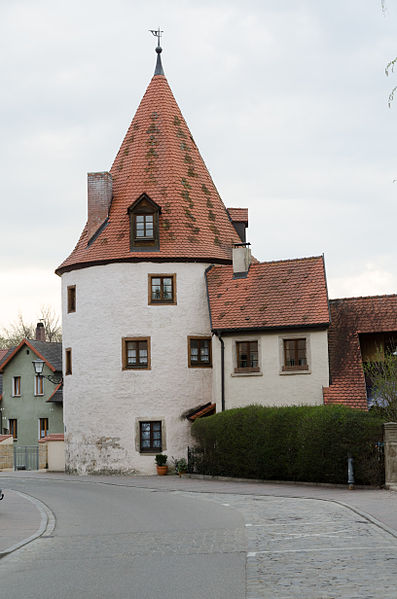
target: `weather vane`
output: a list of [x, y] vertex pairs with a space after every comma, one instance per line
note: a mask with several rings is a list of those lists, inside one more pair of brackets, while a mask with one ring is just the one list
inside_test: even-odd
[[158, 47], [161, 47], [161, 37], [164, 32], [160, 30], [160, 27], [158, 27], [158, 30], [149, 30], [156, 38], [157, 36], [158, 42]]

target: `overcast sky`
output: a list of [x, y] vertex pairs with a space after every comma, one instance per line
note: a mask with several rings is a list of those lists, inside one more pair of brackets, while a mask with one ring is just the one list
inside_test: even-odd
[[397, 292], [397, 182], [396, 124], [397, 100], [390, 110], [387, 105], [388, 92], [397, 84], [397, 75], [386, 78], [383, 68], [397, 53], [397, 0], [388, 0], [383, 14], [380, 0], [152, 0], [146, 3], [141, 0], [0, 0], [1, 128], [1, 206], [0, 327], [14, 320], [20, 310], [27, 320], [36, 319], [42, 304], [50, 305], [60, 312], [60, 280], [53, 271], [75, 246], [86, 219], [86, 172], [108, 170], [153, 73], [155, 62], [155, 38], [147, 31], [160, 25], [164, 31], [162, 56], [166, 76], [226, 207], [249, 207], [249, 239], [254, 255], [262, 261], [325, 254], [330, 298]]

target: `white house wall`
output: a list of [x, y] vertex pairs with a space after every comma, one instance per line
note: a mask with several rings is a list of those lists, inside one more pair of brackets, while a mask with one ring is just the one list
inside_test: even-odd
[[[168, 456], [185, 457], [190, 438], [190, 423], [180, 417], [182, 412], [212, 400], [212, 368], [188, 368], [187, 336], [211, 336], [204, 273], [207, 264], [193, 263], [143, 263], [117, 263], [80, 269], [62, 274], [63, 312], [63, 347], [72, 349], [72, 374], [64, 376], [64, 411], [66, 466], [69, 471], [84, 472], [104, 472], [108, 471], [154, 473], [154, 455], [139, 454], [138, 421], [161, 420], [164, 428], [163, 450]], [[122, 370], [122, 337], [150, 337], [151, 353], [151, 370]], [[148, 305], [148, 273], [176, 273], [177, 305]], [[76, 312], [67, 313], [67, 286], [76, 285]]]
[[[233, 336], [224, 336], [225, 352], [225, 405], [226, 409], [256, 404], [267, 406], [310, 405], [319, 405], [323, 403], [322, 388], [329, 386], [328, 346], [327, 330], [318, 331], [306, 330], [296, 330], [292, 333], [278, 332], [273, 333], [245, 334], [240, 333]], [[286, 372], [281, 371], [283, 359], [282, 350], [284, 338], [301, 338], [306, 337], [307, 343], [307, 352], [309, 367], [308, 371]], [[236, 361], [236, 341], [254, 341], [258, 341], [258, 356], [260, 373], [235, 373]], [[217, 404], [217, 411], [221, 411], [221, 355], [220, 342], [213, 337], [214, 373], [214, 398]]]

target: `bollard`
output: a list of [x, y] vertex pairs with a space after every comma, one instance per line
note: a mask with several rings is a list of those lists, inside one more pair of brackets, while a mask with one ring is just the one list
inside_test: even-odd
[[348, 462], [348, 486], [349, 490], [353, 490], [355, 481], [354, 480], [354, 468], [353, 464], [354, 462], [353, 457], [350, 456], [347, 458]]

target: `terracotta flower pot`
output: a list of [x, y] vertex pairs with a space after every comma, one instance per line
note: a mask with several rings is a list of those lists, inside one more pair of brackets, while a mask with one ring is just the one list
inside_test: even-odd
[[166, 475], [168, 472], [168, 465], [160, 466], [157, 465], [156, 467], [158, 476], [159, 475]]

